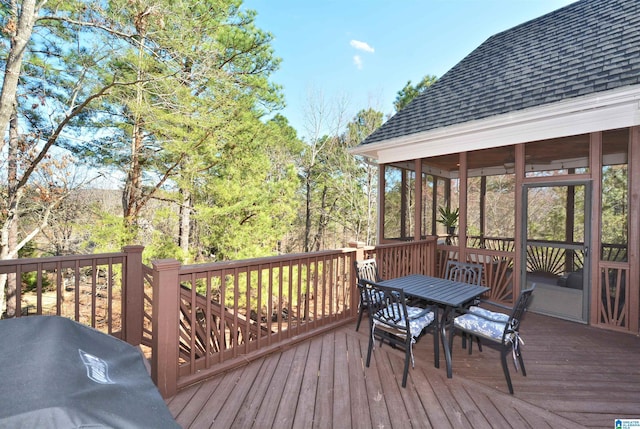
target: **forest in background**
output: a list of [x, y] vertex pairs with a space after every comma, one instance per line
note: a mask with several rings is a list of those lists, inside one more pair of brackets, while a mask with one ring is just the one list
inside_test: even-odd
[[[243, 9], [241, 0], [116, 0], [107, 2], [87, 0], [1, 1], [2, 56], [6, 59], [0, 101], [0, 125], [6, 131], [0, 147], [0, 171], [3, 184], [0, 205], [0, 259], [115, 251], [128, 244], [145, 245], [144, 259], [175, 258], [184, 262], [229, 260], [340, 247], [352, 240], [375, 243], [377, 167], [347, 151], [384, 122], [383, 113], [366, 106], [350, 117], [341, 102], [326, 102], [319, 93], [309, 98], [303, 138], [278, 111], [283, 107], [282, 89], [269, 78], [281, 62], [271, 45], [273, 35], [255, 25], [256, 12]], [[415, 85], [409, 83], [397, 93], [395, 108], [401, 108], [436, 79], [429, 75]]]

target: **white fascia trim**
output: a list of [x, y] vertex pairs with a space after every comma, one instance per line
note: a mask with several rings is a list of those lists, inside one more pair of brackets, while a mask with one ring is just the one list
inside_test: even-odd
[[381, 164], [510, 145], [535, 141], [640, 125], [640, 85], [636, 85], [617, 89], [514, 112], [479, 120], [400, 137], [376, 143], [359, 146], [351, 150], [351, 154], [362, 155], [376, 159]]

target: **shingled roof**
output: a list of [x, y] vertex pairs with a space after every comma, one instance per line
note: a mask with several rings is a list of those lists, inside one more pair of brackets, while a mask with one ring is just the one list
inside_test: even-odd
[[406, 107], [391, 118], [364, 141], [364, 145], [507, 113], [640, 83], [640, 0], [582, 0], [491, 37], [461, 61]]

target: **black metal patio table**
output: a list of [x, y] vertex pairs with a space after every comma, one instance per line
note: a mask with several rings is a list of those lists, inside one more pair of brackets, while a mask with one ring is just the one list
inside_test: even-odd
[[[427, 302], [435, 304], [443, 309], [442, 314], [440, 318], [436, 317], [445, 354], [448, 378], [452, 377], [451, 353], [446, 336], [446, 327], [452, 311], [457, 308], [473, 300], [490, 289], [486, 287], [468, 284], [435, 277], [417, 274], [386, 280], [379, 283], [385, 286], [400, 288], [404, 290], [405, 295], [415, 298], [421, 299]], [[439, 368], [439, 357], [436, 357], [435, 366]]]

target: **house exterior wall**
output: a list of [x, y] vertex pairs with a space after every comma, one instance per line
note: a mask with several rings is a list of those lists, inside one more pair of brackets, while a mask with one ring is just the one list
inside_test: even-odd
[[[526, 175], [526, 152], [528, 143], [514, 145], [515, 206], [514, 210], [515, 230], [512, 247], [508, 249], [478, 250], [467, 246], [468, 215], [467, 194], [469, 152], [457, 153], [459, 169], [456, 174], [459, 181], [458, 204], [460, 215], [457, 241], [441, 243], [441, 263], [447, 259], [470, 260], [487, 257], [508, 261], [509, 269], [500, 267], [502, 273], [511, 272], [512, 276], [496, 274], [492, 280], [497, 283], [489, 286], [496, 289], [494, 295], [497, 301], [510, 304], [522, 288], [520, 275], [527, 262], [522, 248], [524, 239], [523, 208], [523, 189], [528, 185], [541, 184], [552, 180], [556, 183], [568, 183], [577, 181], [588, 182], [591, 188], [590, 212], [591, 216], [590, 241], [585, 244], [591, 268], [588, 285], [590, 296], [588, 324], [635, 334], [639, 334], [640, 304], [640, 126], [633, 126], [621, 130], [628, 134], [627, 173], [627, 207], [628, 215], [627, 256], [625, 261], [611, 261], [601, 259], [602, 233], [602, 193], [603, 147], [603, 132], [599, 131], [586, 134], [589, 150], [588, 168], [575, 174], [560, 175], [551, 177]], [[422, 180], [414, 180], [414, 211], [411, 215], [415, 224], [411, 237], [392, 237], [403, 239], [420, 239], [422, 212]], [[382, 164], [380, 170], [380, 221], [378, 238], [381, 243], [386, 242], [384, 230], [385, 209], [384, 174], [387, 164]], [[407, 168], [415, 170], [415, 177], [421, 177], [423, 165], [429, 163], [430, 157], [404, 161]], [[505, 287], [510, 288], [510, 293], [505, 292]], [[498, 282], [509, 283], [508, 287]]]

